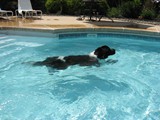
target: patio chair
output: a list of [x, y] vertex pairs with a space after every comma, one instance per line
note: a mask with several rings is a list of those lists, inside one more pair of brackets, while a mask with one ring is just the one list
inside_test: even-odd
[[3, 11], [0, 7], [0, 17], [7, 17], [7, 20], [9, 16], [12, 16], [13, 18], [13, 12], [12, 11], [4, 10]]
[[31, 1], [29, 0], [18, 0], [18, 10], [15, 11], [16, 16], [17, 16], [21, 15], [24, 19], [25, 18], [28, 16], [29, 17], [33, 17], [35, 14], [35, 16], [39, 16], [41, 19], [42, 15], [42, 11], [40, 10], [35, 10], [32, 8]]

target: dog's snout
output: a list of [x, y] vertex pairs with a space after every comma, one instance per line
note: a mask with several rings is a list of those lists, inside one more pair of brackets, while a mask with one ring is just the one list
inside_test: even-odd
[[109, 55], [112, 55], [116, 53], [115, 49], [111, 49], [111, 54]]

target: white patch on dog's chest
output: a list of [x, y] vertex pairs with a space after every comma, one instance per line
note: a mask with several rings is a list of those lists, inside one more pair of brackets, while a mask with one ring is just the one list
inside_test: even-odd
[[94, 54], [95, 51], [92, 52], [88, 55], [91, 57], [97, 58], [97, 55]]
[[60, 56], [56, 59], [62, 60], [61, 61], [65, 62], [64, 56]]

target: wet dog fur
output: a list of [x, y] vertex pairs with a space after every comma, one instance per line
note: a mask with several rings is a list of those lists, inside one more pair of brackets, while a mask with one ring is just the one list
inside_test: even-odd
[[115, 53], [115, 49], [112, 49], [110, 48], [106, 45], [99, 47], [94, 51], [92, 52], [88, 55], [75, 55], [65, 56], [61, 56], [49, 57], [44, 60], [45, 61], [39, 61], [32, 64], [35, 66], [45, 66], [57, 69], [58, 70], [62, 70], [68, 68], [68, 67], [73, 65], [86, 66], [98, 66], [100, 65], [99, 60], [101, 59], [105, 59], [109, 57], [107, 56], [114, 55]]

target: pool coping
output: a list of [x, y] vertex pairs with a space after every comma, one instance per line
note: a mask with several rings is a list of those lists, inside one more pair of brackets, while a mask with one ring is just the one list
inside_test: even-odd
[[[59, 34], [80, 33], [112, 33], [129, 34], [140, 35], [149, 36], [153, 36], [160, 37], [160, 32], [148, 31], [136, 29], [137, 30], [133, 29], [127, 28], [129, 29], [116, 28], [112, 27], [114, 28], [67, 28], [53, 29], [49, 29], [33, 28], [26, 28], [10, 27], [0, 27], [0, 34], [16, 35], [20, 35], [27, 36], [27, 35], [32, 36], [37, 36], [37, 34], [38, 34], [39, 37], [58, 37], [59, 35]], [[40, 34], [37, 33], [42, 33]]]

